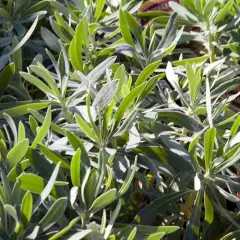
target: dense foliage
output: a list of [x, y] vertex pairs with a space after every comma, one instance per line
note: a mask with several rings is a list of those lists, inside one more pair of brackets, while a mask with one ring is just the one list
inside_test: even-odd
[[0, 180], [0, 239], [70, 239], [74, 240], [81, 239], [146, 239], [150, 240], [165, 239], [175, 240], [214, 239], [240, 239], [239, 197], [240, 193], [239, 175], [240, 171], [240, 115], [238, 110], [240, 74], [239, 59], [240, 55], [240, 0], [184, 0], [169, 3], [174, 12], [140, 12], [142, 1], [110, 0], [0, 0], [0, 22], [1, 26], [0, 47]]

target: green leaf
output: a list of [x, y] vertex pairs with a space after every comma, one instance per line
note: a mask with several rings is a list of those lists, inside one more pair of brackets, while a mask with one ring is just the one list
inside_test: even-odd
[[56, 83], [53, 77], [47, 69], [43, 67], [39, 62], [38, 65], [31, 65], [29, 66], [30, 70], [40, 77], [50, 86], [51, 90], [54, 94], [55, 96], [59, 98], [60, 97], [60, 93]]
[[0, 109], [0, 119], [3, 119], [3, 114], [5, 113], [11, 116], [12, 117], [22, 116], [28, 113], [28, 109], [30, 108], [36, 110], [41, 110], [47, 107], [51, 104], [55, 102], [51, 101], [41, 101], [37, 102], [31, 101], [20, 101], [16, 103], [1, 103]]
[[201, 191], [197, 193], [197, 196], [195, 201], [194, 204], [189, 222], [187, 225], [186, 231], [184, 235], [184, 240], [188, 240], [189, 239], [194, 240], [198, 240], [199, 239], [200, 231], [200, 222], [202, 207], [202, 202], [203, 192]]
[[69, 9], [62, 4], [58, 2], [54, 1], [50, 1], [51, 6], [55, 9], [54, 10], [58, 12], [58, 13], [62, 13], [66, 19], [70, 18], [68, 17], [71, 16], [71, 19], [76, 22], [79, 22], [79, 18], [78, 17], [75, 13], [71, 12], [70, 11]]
[[135, 174], [137, 166], [137, 157], [134, 162], [133, 169], [131, 170], [132, 169], [128, 169], [128, 171], [127, 176], [118, 192], [119, 195], [123, 195], [128, 189], [130, 185], [131, 184]]
[[192, 67], [188, 62], [186, 65], [186, 72], [188, 80], [190, 93], [191, 101], [191, 105], [194, 106], [197, 96], [199, 92], [200, 86], [201, 78], [196, 75]]
[[94, 131], [93, 130], [85, 121], [80, 115], [76, 114], [75, 115], [75, 119], [81, 130], [82, 131], [86, 134], [86, 136], [93, 140], [97, 142], [98, 141], [97, 136], [96, 136]]
[[43, 139], [44, 139], [48, 132], [51, 124], [51, 107], [49, 107], [47, 111], [45, 119], [33, 142], [31, 146], [34, 150], [37, 146], [37, 144], [41, 143]]
[[73, 186], [75, 186], [80, 187], [81, 185], [81, 180], [80, 176], [81, 172], [80, 173], [81, 165], [81, 151], [82, 150], [78, 149], [72, 158], [71, 162], [71, 166], [70, 171], [71, 179]]
[[128, 240], [133, 240], [135, 237], [137, 232], [137, 228], [135, 228], [137, 227], [133, 228], [127, 239]]
[[176, 75], [172, 66], [170, 62], [168, 62], [166, 70], [166, 75], [168, 80], [172, 86], [178, 93], [182, 100], [184, 104], [190, 108], [191, 108], [183, 93], [182, 89], [180, 88], [178, 80], [179, 80], [177, 75]]
[[4, 208], [8, 215], [12, 217], [15, 221], [17, 223], [18, 222], [18, 218], [16, 210], [12, 205], [6, 204], [5, 203]]
[[[129, 12], [125, 11], [124, 14], [125, 12], [125, 17], [127, 20], [127, 24], [128, 22], [127, 26], [129, 26], [129, 28], [134, 35], [135, 37], [138, 41], [142, 48], [143, 48], [143, 44], [141, 35], [142, 31], [141, 27], [140, 27], [138, 22], [137, 21]], [[125, 27], [126, 29], [126, 26]]]
[[[20, 80], [19, 77], [19, 71], [22, 71], [23, 60], [22, 57], [22, 50], [20, 47], [17, 51], [12, 54], [12, 59], [15, 65], [15, 71], [17, 74], [18, 80]], [[13, 48], [19, 44], [18, 38], [15, 36], [14, 35], [12, 47]]]
[[95, 198], [96, 187], [97, 187], [99, 179], [98, 172], [96, 169], [93, 169], [90, 174], [86, 184], [84, 194], [86, 203], [89, 208], [93, 202]]
[[47, 5], [49, 4], [49, 0], [44, 0], [40, 2], [38, 2], [32, 6], [30, 7], [25, 11], [24, 12], [22, 16], [20, 17], [25, 18], [30, 15], [44, 9], [46, 9]]
[[210, 171], [210, 166], [213, 158], [213, 154], [214, 144], [216, 136], [216, 129], [214, 128], [210, 128], [206, 133], [204, 137], [204, 146], [205, 158], [205, 162], [206, 172], [209, 173]]
[[11, 116], [7, 115], [9, 114], [4, 114], [4, 117], [9, 127], [10, 128], [13, 135], [14, 141], [13, 140], [14, 144], [15, 146], [17, 143], [17, 139], [18, 137], [16, 125], [14, 121]]
[[223, 237], [219, 240], [238, 240], [236, 239], [240, 238], [240, 231], [233, 231], [235, 232], [231, 232], [227, 234]]
[[150, 235], [146, 240], [154, 240], [158, 239], [158, 240], [162, 239], [165, 235], [165, 233], [158, 232], [160, 233], [155, 233]]
[[229, 0], [223, 7], [219, 12], [215, 18], [214, 20], [214, 24], [220, 23], [219, 22], [224, 20], [226, 16], [230, 11], [233, 5], [234, 1], [235, 0]]
[[90, 160], [87, 152], [82, 142], [82, 140], [72, 133], [67, 131], [66, 130], [66, 135], [70, 144], [71, 144], [75, 151], [77, 151], [79, 148], [81, 152], [81, 176], [84, 176], [85, 174], [85, 173], [90, 166]]
[[169, 20], [165, 29], [164, 34], [157, 48], [160, 49], [166, 49], [171, 45], [174, 40], [175, 39], [178, 25], [178, 18], [177, 13], [173, 13], [169, 19]]
[[160, 120], [164, 121], [168, 123], [172, 122], [179, 126], [183, 127], [187, 129], [192, 132], [198, 132], [202, 131], [204, 126], [203, 126], [201, 122], [200, 122], [194, 118], [187, 115], [179, 111], [170, 109], [158, 109], [160, 110], [155, 110], [155, 112], [158, 112], [159, 116], [159, 120]]
[[96, 9], [94, 17], [95, 21], [97, 22], [101, 15], [105, 4], [106, 2], [106, 0], [97, 0], [96, 3]]
[[138, 102], [142, 101], [143, 99], [144, 101], [145, 96], [146, 98], [156, 86], [158, 82], [164, 75], [165, 74], [160, 74], [162, 75], [157, 75], [152, 77], [146, 84], [144, 91], [143, 91], [138, 99]]
[[20, 75], [28, 82], [32, 84], [42, 91], [43, 92], [49, 94], [49, 95], [54, 97], [54, 93], [53, 92], [45, 83], [34, 76], [28, 73], [22, 72], [20, 72]]
[[66, 197], [62, 197], [62, 198], [57, 199], [49, 209], [45, 215], [39, 223], [39, 225], [44, 231], [48, 229], [54, 224], [60, 220], [60, 219], [64, 213], [67, 206], [67, 202], [68, 202]]
[[80, 240], [87, 236], [88, 234], [92, 232], [92, 229], [86, 229], [88, 230], [83, 230], [74, 234], [70, 237], [69, 236], [68, 240], [76, 240], [76, 239]]
[[203, 12], [204, 16], [208, 19], [210, 14], [211, 14], [213, 10], [216, 3], [216, 0], [212, 0], [208, 1], [204, 7], [204, 11]]
[[58, 39], [51, 31], [44, 27], [41, 27], [41, 36], [43, 40], [48, 47], [49, 48], [54, 51], [58, 53], [60, 52], [60, 47], [58, 43]]
[[82, 35], [83, 29], [83, 21], [81, 21], [78, 25], [76, 29], [75, 34], [70, 44], [69, 50], [69, 54], [70, 60], [75, 70], [79, 70], [79, 71], [83, 72], [83, 64], [82, 55], [82, 51], [83, 33]]
[[109, 236], [116, 220], [119, 214], [121, 207], [121, 201], [119, 200], [117, 205], [113, 213], [106, 229], [104, 235], [104, 239], [109, 239]]
[[133, 103], [135, 99], [139, 96], [140, 96], [146, 85], [146, 83], [144, 83], [139, 86], [133, 89], [123, 100], [117, 110], [114, 116], [115, 121], [113, 129], [113, 132], [116, 129], [122, 119], [123, 116], [125, 112]]
[[11, 63], [5, 67], [2, 71], [0, 75], [0, 97], [2, 96], [4, 92], [8, 85], [8, 84], [12, 78], [15, 72], [15, 64], [13, 63]]
[[[41, 123], [43, 123], [45, 118], [44, 117], [43, 115], [42, 115], [37, 111], [33, 109], [28, 109], [28, 113], [29, 112], [35, 117], [31, 119], [37, 118], [36, 119]], [[65, 135], [65, 131], [63, 129], [53, 122], [51, 122], [51, 130], [61, 135]], [[35, 124], [36, 123], [37, 123], [35, 119], [35, 123], [34, 124], [34, 125], [38, 126], [38, 124]], [[32, 117], [31, 115], [30, 117]], [[32, 122], [33, 123], [33, 119]]]
[[240, 124], [240, 116], [238, 116], [236, 120], [234, 122], [231, 128], [230, 135], [232, 137], [236, 134], [237, 134]]
[[117, 98], [119, 98], [119, 100], [122, 96], [122, 87], [126, 82], [125, 78], [126, 80], [126, 72], [125, 67], [122, 63], [122, 65], [120, 65], [116, 72], [114, 76], [115, 77], [113, 78], [118, 80], [118, 87], [116, 93]]
[[70, 230], [71, 230], [74, 225], [81, 219], [80, 215], [79, 217], [77, 217], [70, 221], [70, 223], [64, 228], [60, 231], [59, 231], [50, 238], [48, 239], [51, 240], [61, 239], [62, 236]]
[[95, 212], [103, 208], [109, 204], [113, 201], [115, 200], [117, 190], [116, 189], [112, 189], [108, 191], [99, 196], [92, 204], [90, 208], [91, 213], [92, 212]]
[[209, 224], [211, 224], [214, 218], [214, 210], [213, 205], [207, 193], [205, 191], [204, 194], [204, 199], [205, 213], [205, 217], [204, 221], [208, 223]]
[[190, 64], [191, 65], [196, 64], [200, 64], [200, 65], [202, 64], [209, 59], [209, 56], [207, 55], [203, 56], [194, 58], [182, 59], [184, 60], [173, 61], [172, 64], [176, 66], [186, 66], [186, 64]]
[[43, 178], [37, 175], [30, 173], [23, 173], [17, 178], [21, 186], [24, 190], [32, 192], [32, 193], [41, 194], [41, 193], [43, 190], [46, 183]]
[[130, 30], [128, 26], [128, 24], [124, 11], [121, 9], [120, 8], [119, 15], [120, 27], [122, 35], [126, 43], [127, 43], [134, 47], [134, 43], [132, 38]]
[[32, 195], [28, 190], [24, 196], [23, 201], [22, 199], [21, 210], [21, 223], [23, 227], [23, 229], [26, 229], [27, 225], [30, 221], [32, 216], [32, 211], [33, 199]]
[[110, 68], [114, 63], [116, 61], [116, 57], [114, 56], [108, 58], [102, 62], [97, 66], [87, 75], [87, 79], [89, 79], [90, 83], [93, 84], [97, 82], [102, 76], [106, 74], [106, 70]]
[[143, 208], [134, 219], [134, 221], [135, 223], [147, 225], [148, 224], [150, 225], [156, 218], [160, 213], [164, 213], [166, 209], [170, 204], [174, 203], [186, 195], [192, 192], [191, 190], [184, 190], [186, 191], [177, 192], [166, 194], [165, 195], [158, 198]]
[[12, 182], [14, 182], [19, 175], [28, 167], [30, 166], [29, 160], [27, 159], [22, 161], [10, 170], [7, 176], [9, 181]]
[[7, 177], [3, 171], [1, 173], [2, 187], [0, 189], [2, 193], [0, 194], [3, 196], [0, 196], [4, 199], [4, 203], [11, 204], [12, 204], [13, 200], [12, 191], [11, 193], [10, 183], [7, 178]]
[[112, 100], [116, 95], [116, 91], [118, 83], [118, 81], [116, 80], [112, 81], [111, 81], [103, 85], [103, 86], [96, 96], [93, 102], [92, 106], [100, 111], [101, 111], [109, 105]]
[[54, 186], [55, 182], [57, 178], [60, 167], [60, 161], [56, 166], [47, 184], [44, 189], [41, 193], [34, 205], [33, 209], [33, 213], [35, 213], [38, 208], [45, 200], [49, 195], [51, 192]]
[[[170, 234], [180, 229], [179, 228], [178, 226], [159, 226], [161, 227], [155, 226], [151, 226], [135, 224], [131, 224], [132, 227], [136, 227], [137, 229], [137, 233], [143, 235], [147, 236], [156, 233], [160, 233]], [[115, 223], [116, 227], [122, 227], [120, 228], [127, 226], [125, 225], [129, 226], [129, 224], [123, 224]]]
[[170, 0], [169, 5], [170, 7], [173, 11], [178, 13], [179, 15], [180, 16], [187, 20], [194, 21], [192, 22], [198, 23], [199, 21], [197, 17], [193, 14], [190, 12], [185, 8], [179, 4], [175, 2], [171, 1]]
[[19, 49], [23, 46], [30, 37], [34, 31], [37, 25], [38, 21], [38, 17], [37, 17], [30, 28], [29, 29], [28, 31], [22, 39], [9, 53], [5, 54], [4, 55], [0, 57], [0, 62], [1, 62], [8, 58], [9, 57]]
[[226, 160], [222, 162], [214, 169], [214, 173], [217, 173], [233, 165], [239, 161], [240, 159], [240, 149], [238, 149], [233, 156]]
[[46, 157], [47, 158], [55, 164], [58, 164], [56, 163], [61, 162], [61, 167], [66, 169], [70, 169], [70, 164], [66, 159], [62, 157], [58, 154], [53, 151], [47, 147], [41, 144], [39, 144], [39, 147], [42, 152]]
[[11, 149], [7, 155], [7, 159], [9, 163], [11, 169], [17, 165], [22, 159], [25, 155], [28, 149], [29, 145], [29, 141], [30, 140], [26, 139], [20, 142], [15, 146]]
[[162, 61], [159, 61], [152, 63], [145, 68], [138, 77], [136, 81], [135, 86], [139, 86], [140, 85], [146, 81], [148, 77], [150, 77], [159, 66], [161, 62]]
[[24, 135], [26, 135], [25, 130], [24, 123], [23, 125], [22, 121], [20, 121], [18, 127], [18, 143], [24, 140], [26, 136]]

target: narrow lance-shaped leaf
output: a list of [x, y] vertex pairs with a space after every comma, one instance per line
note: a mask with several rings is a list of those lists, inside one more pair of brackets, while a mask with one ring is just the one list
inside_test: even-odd
[[120, 199], [113, 213], [109, 223], [105, 231], [104, 238], [104, 239], [108, 239], [108, 238], [110, 234], [114, 224], [119, 214], [121, 207], [121, 202]]
[[240, 159], [240, 149], [238, 149], [234, 155], [228, 159], [222, 162], [214, 169], [214, 173], [216, 173], [222, 171], [222, 170], [227, 168], [237, 163]]
[[[70, 223], [64, 228], [60, 231], [59, 231], [50, 238], [48, 239], [51, 240], [61, 239], [61, 237], [66, 233], [72, 229], [72, 227], [82, 218], [79, 216], [70, 221]], [[89, 232], [91, 232], [90, 230]]]
[[25, 129], [24, 125], [20, 120], [18, 127], [18, 143], [24, 140], [25, 138], [26, 132], [25, 134]]
[[75, 113], [75, 117], [76, 121], [78, 124], [82, 132], [83, 131], [86, 135], [86, 136], [93, 140], [97, 142], [98, 141], [97, 137], [92, 129], [85, 121], [80, 115], [76, 114]]
[[206, 99], [207, 115], [207, 120], [208, 118], [209, 125], [212, 129], [213, 126], [212, 113], [212, 106], [211, 99], [210, 86], [208, 76], [206, 79]]
[[40, 77], [50, 86], [51, 90], [54, 94], [55, 96], [59, 98], [60, 97], [60, 93], [56, 83], [53, 77], [48, 70], [39, 63], [36, 65], [30, 65], [29, 67], [31, 71]]
[[231, 0], [227, 2], [219, 12], [215, 19], [214, 20], [214, 24], [216, 24], [221, 21], [224, 20], [225, 16], [228, 14], [232, 7], [234, 2], [234, 0]]
[[138, 86], [142, 84], [146, 79], [147, 81], [148, 76], [149, 78], [159, 66], [161, 62], [162, 61], [158, 61], [156, 62], [155, 62], [147, 66], [141, 73], [137, 79], [135, 85]]
[[38, 17], [37, 17], [28, 31], [22, 39], [9, 53], [5, 54], [1, 57], [0, 56], [0, 61], [4, 61], [5, 59], [9, 57], [20, 48], [21, 48], [30, 37], [34, 31], [37, 25], [38, 19]]
[[54, 103], [53, 101], [20, 101], [13, 104], [14, 103], [5, 103], [7, 104], [2, 103], [0, 107], [1, 108], [0, 113], [0, 119], [4, 119], [3, 118], [4, 113], [9, 115], [12, 117], [22, 116], [29, 113], [28, 111], [29, 107], [30, 109], [41, 110], [46, 108], [50, 105]]
[[203, 192], [201, 191], [199, 191], [196, 198], [194, 205], [189, 222], [187, 225], [187, 227], [186, 231], [184, 235], [184, 240], [189, 240], [187, 239], [195, 240], [199, 239], [200, 229], [200, 221], [202, 206], [202, 202]]
[[157, 48], [159, 49], [162, 48], [164, 49], [169, 47], [173, 41], [176, 35], [178, 23], [178, 17], [176, 12], [174, 13], [173, 13], [169, 19], [169, 20], [166, 27], [164, 34]]
[[64, 99], [66, 91], [69, 77], [69, 73], [70, 69], [68, 57], [66, 53], [65, 49], [61, 41], [62, 40], [59, 40], [59, 44], [61, 48], [61, 51], [63, 55], [64, 63], [64, 73], [61, 79], [61, 95]]
[[41, 143], [43, 139], [44, 139], [48, 132], [51, 124], [51, 107], [49, 107], [47, 111], [45, 119], [33, 142], [31, 146], [34, 150], [36, 148], [38, 143]]
[[207, 192], [204, 192], [204, 199], [205, 215], [203, 231], [204, 234], [207, 234], [209, 227], [212, 222], [214, 218], [214, 210], [213, 205], [210, 198], [209, 197], [209, 196]]
[[119, 14], [120, 23], [120, 27], [122, 35], [126, 43], [127, 43], [134, 47], [134, 43], [132, 38], [131, 33], [129, 29], [128, 24], [124, 11], [120, 9], [119, 13], [120, 15]]
[[106, 74], [106, 70], [110, 68], [114, 63], [116, 61], [116, 57], [114, 56], [108, 58], [93, 69], [87, 76], [88, 80], [89, 78], [90, 84], [94, 84], [96, 82], [105, 74]]
[[119, 190], [118, 194], [121, 195], [123, 195], [128, 189], [130, 185], [131, 184], [135, 174], [137, 165], [137, 157], [134, 162], [133, 168], [131, 172], [130, 168], [127, 174], [127, 176], [120, 189]]
[[32, 209], [33, 201], [32, 194], [28, 191], [25, 195], [22, 201], [21, 208], [21, 222], [23, 226], [23, 228], [27, 229], [26, 228], [27, 224], [30, 222], [32, 214]]
[[192, 67], [188, 62], [186, 65], [186, 72], [188, 80], [189, 87], [190, 93], [191, 105], [194, 106], [195, 102], [198, 92], [198, 86], [199, 82], [196, 80], [198, 80], [195, 75], [195, 73]]
[[77, 137], [77, 136], [70, 132], [66, 131], [66, 135], [70, 144], [71, 144], [75, 151], [77, 151], [79, 148], [81, 152], [81, 176], [84, 176], [87, 170], [90, 166], [90, 160], [87, 152], [81, 139]]
[[39, 226], [42, 228], [40, 229], [46, 230], [48, 229], [60, 219], [65, 211], [65, 210], [67, 206], [67, 199], [66, 197], [62, 197], [62, 198], [57, 199], [49, 209], [48, 211], [39, 223]]
[[40, 144], [39, 143], [39, 147], [42, 152], [46, 157], [47, 158], [55, 164], [58, 164], [56, 163], [61, 162], [61, 167], [66, 169], [70, 169], [70, 163], [63, 157], [53, 151], [44, 145]]
[[60, 167], [60, 161], [56, 166], [46, 186], [38, 198], [33, 207], [33, 213], [35, 213], [38, 208], [45, 200], [49, 195], [51, 192], [54, 186], [55, 182], [57, 178]]
[[45, 83], [34, 76], [28, 73], [22, 72], [20, 72], [20, 75], [28, 82], [34, 85], [40, 90], [45, 93], [50, 95], [50, 96], [54, 97], [54, 93], [53, 92]]
[[80, 179], [81, 170], [80, 172], [81, 168], [81, 151], [82, 150], [78, 149], [72, 158], [71, 163], [70, 173], [71, 175], [71, 179], [73, 186], [75, 186], [80, 187], [81, 183], [81, 177]]
[[94, 17], [96, 22], [97, 22], [101, 15], [105, 4], [106, 2], [106, 0], [97, 0], [96, 3], [96, 9]]
[[186, 195], [192, 192], [191, 190], [185, 190], [187, 191], [176, 192], [164, 195], [165, 196], [160, 197], [154, 201], [143, 208], [138, 214], [133, 221], [139, 224], [150, 225], [160, 213], [164, 213], [166, 209], [170, 204], [174, 203]]
[[5, 67], [2, 71], [0, 75], [0, 97], [1, 97], [7, 87], [15, 72], [15, 67], [14, 63], [11, 63]]
[[7, 156], [7, 159], [11, 168], [12, 168], [18, 164], [18, 162], [22, 160], [22, 159], [25, 155], [28, 149], [29, 145], [29, 141], [30, 140], [26, 139], [20, 142], [15, 146], [11, 149]]
[[115, 198], [116, 196], [116, 189], [112, 189], [108, 191], [99, 196], [92, 204], [91, 208], [90, 209], [91, 212], [95, 212], [103, 208], [107, 205], [111, 203]]
[[75, 70], [79, 70], [79, 71], [83, 72], [83, 64], [82, 55], [82, 51], [83, 33], [82, 35], [83, 29], [83, 21], [81, 21], [78, 25], [76, 29], [75, 35], [72, 40], [70, 44], [69, 50], [69, 54], [70, 60]]
[[205, 162], [206, 172], [209, 173], [210, 169], [211, 162], [213, 157], [212, 155], [213, 155], [214, 144], [216, 135], [216, 129], [214, 128], [210, 128], [206, 133], [204, 137], [204, 142], [205, 158]]
[[114, 119], [115, 119], [114, 128], [113, 126], [113, 131], [115, 130], [122, 119], [123, 116], [128, 107], [130, 107], [134, 101], [138, 96], [140, 96], [146, 85], [146, 83], [144, 83], [139, 86], [135, 88], [124, 98], [115, 114]]
[[15, 221], [17, 224], [18, 222], [18, 218], [16, 210], [12, 205], [6, 204], [5, 203], [4, 208], [5, 210], [8, 215], [12, 217]]

